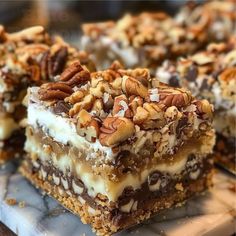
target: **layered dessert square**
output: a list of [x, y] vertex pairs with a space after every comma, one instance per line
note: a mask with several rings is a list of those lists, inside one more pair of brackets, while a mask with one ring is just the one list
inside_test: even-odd
[[212, 167], [212, 160], [210, 156], [215, 140], [214, 132], [212, 128], [212, 106], [205, 100], [196, 100], [187, 90], [171, 87], [150, 76], [149, 70], [142, 68], [126, 70], [116, 61], [106, 70], [91, 73], [78, 62], [74, 62], [60, 76], [57, 82], [53, 82], [29, 89], [28, 102], [28, 126], [26, 132], [27, 140], [25, 146], [27, 155], [20, 169], [21, 173], [35, 185], [56, 199], [63, 205], [75, 214], [79, 215], [83, 223], [90, 224], [97, 235], [109, 235], [118, 231], [139, 223], [163, 210], [182, 204], [188, 198], [205, 190], [211, 185]]
[[227, 43], [210, 44], [205, 51], [197, 53], [196, 54], [185, 59], [179, 60], [176, 71], [181, 81], [181, 85], [191, 90], [193, 94], [199, 98], [206, 99], [212, 103], [215, 109], [213, 125], [216, 131], [217, 136], [214, 154], [217, 162], [236, 173], [236, 36], [231, 38]]
[[54, 80], [56, 75], [60, 73], [67, 65], [75, 60], [81, 59], [81, 62], [86, 64], [90, 69], [91, 63], [86, 54], [75, 49], [66, 44], [62, 39], [58, 37], [52, 38], [46, 33], [43, 27], [39, 26], [28, 28], [16, 33], [7, 33], [2, 25], [0, 28], [0, 56], [1, 54], [0, 63], [0, 164], [12, 158], [21, 156], [23, 149], [23, 145], [25, 140], [24, 129], [21, 127], [25, 125], [26, 109], [22, 102], [29, 86], [41, 85], [43, 83], [47, 81]]

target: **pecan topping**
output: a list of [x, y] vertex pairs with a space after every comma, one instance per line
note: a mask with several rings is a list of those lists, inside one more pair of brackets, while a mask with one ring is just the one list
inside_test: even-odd
[[66, 84], [61, 82], [53, 82], [51, 83], [47, 83], [42, 85], [39, 91], [39, 98], [44, 101], [51, 100], [62, 100], [71, 95], [73, 92], [72, 88]]
[[101, 126], [100, 131], [99, 139], [102, 145], [107, 146], [111, 146], [119, 144], [119, 143], [124, 141], [131, 137], [134, 133], [135, 129], [134, 125], [132, 121], [126, 118], [120, 117], [108, 117], [104, 120], [102, 128]]
[[90, 73], [81, 66], [80, 62], [76, 61], [78, 62], [75, 62], [71, 65], [61, 74], [60, 79], [62, 81], [71, 86], [80, 85], [84, 84], [90, 80]]
[[175, 88], [176, 89], [169, 87], [160, 88], [159, 89], [159, 98], [160, 102], [164, 104], [166, 107], [175, 106], [178, 108], [187, 106], [188, 105], [189, 105], [192, 100], [192, 98], [191, 94], [187, 90]]
[[90, 110], [92, 108], [94, 100], [95, 100], [95, 97], [93, 95], [89, 94], [87, 95], [86, 95], [82, 101], [74, 104], [74, 106], [70, 109], [69, 114], [69, 115], [73, 117], [75, 115], [80, 112], [81, 109]]
[[200, 118], [205, 118], [204, 115], [205, 115], [210, 118], [212, 119], [213, 117], [213, 109], [209, 102], [208, 101], [204, 99], [205, 100], [199, 100], [194, 102], [194, 103], [196, 106], [196, 113], [202, 117]]
[[51, 60], [49, 60], [49, 65], [48, 67], [49, 71], [49, 75], [53, 76], [57, 75], [62, 72], [62, 70], [64, 67], [67, 59], [68, 53], [67, 47], [63, 46], [61, 47], [59, 47], [51, 57]]
[[236, 68], [234, 67], [230, 68], [228, 68], [223, 71], [220, 75], [219, 77], [221, 81], [228, 82], [229, 82], [234, 79], [235, 81], [236, 79], [235, 80], [236, 76]]
[[77, 130], [78, 134], [85, 137], [87, 141], [91, 142], [95, 142], [96, 138], [98, 138], [99, 132], [99, 126], [98, 121], [93, 118], [86, 110], [82, 109], [78, 114], [77, 118], [78, 118]]
[[121, 95], [116, 97], [115, 97], [113, 109], [113, 112], [112, 113], [114, 117], [116, 115], [129, 118], [132, 117], [132, 113], [128, 105], [128, 100], [126, 96], [125, 95]]
[[124, 92], [129, 95], [135, 95], [139, 96], [143, 98], [147, 97], [148, 93], [148, 88], [144, 86], [141, 82], [131, 77], [125, 76], [124, 76], [122, 80], [122, 88], [123, 92]]

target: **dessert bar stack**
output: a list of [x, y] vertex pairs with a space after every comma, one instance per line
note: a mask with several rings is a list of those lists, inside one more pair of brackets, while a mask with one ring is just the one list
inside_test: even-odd
[[201, 5], [189, 4], [182, 8], [177, 15], [173, 18], [166, 14], [161, 12], [157, 13], [142, 13], [138, 15], [126, 15], [117, 21], [111, 21], [100, 23], [92, 23], [83, 25], [82, 47], [89, 52], [93, 54], [97, 65], [101, 68], [105, 68], [114, 60], [119, 59], [127, 68], [144, 67], [150, 68], [153, 75], [156, 67], [165, 59], [175, 59], [180, 56], [185, 56], [191, 54], [204, 47], [210, 42], [227, 40], [232, 34], [236, 34], [236, 0], [227, 0], [225, 1], [210, 1]]
[[106, 70], [91, 73], [77, 61], [73, 63], [62, 72], [57, 80], [28, 90], [28, 126], [26, 132], [27, 138], [25, 148], [28, 154], [21, 167], [21, 173], [25, 176], [36, 186], [45, 191], [74, 213], [79, 215], [84, 223], [89, 223], [98, 235], [108, 235], [141, 222], [164, 209], [175, 206], [192, 196], [205, 190], [211, 185], [211, 179], [213, 162], [210, 156], [215, 140], [214, 132], [212, 128], [212, 107], [207, 100], [197, 100], [186, 89], [174, 88], [151, 77], [148, 69], [125, 69], [116, 61]]
[[39, 85], [47, 81], [56, 79], [56, 75], [62, 71], [64, 67], [66, 67], [74, 60], [80, 59], [82, 64], [86, 64], [88, 68], [93, 69], [93, 65], [87, 54], [85, 52], [79, 51], [65, 43], [60, 37], [51, 38], [45, 31], [43, 27], [39, 26], [28, 28], [16, 33], [7, 33], [1, 25], [0, 32], [0, 51], [1, 55], [0, 64], [0, 144], [0, 163], [3, 163], [9, 159], [20, 156], [23, 152], [23, 147], [25, 139], [24, 130], [23, 126], [25, 125], [26, 109], [22, 102], [28, 87], [35, 85]]

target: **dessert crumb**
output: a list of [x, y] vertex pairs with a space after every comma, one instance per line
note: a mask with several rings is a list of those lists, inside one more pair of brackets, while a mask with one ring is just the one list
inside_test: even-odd
[[16, 199], [12, 198], [8, 198], [4, 201], [9, 205], [12, 206], [17, 204], [17, 203]]
[[18, 205], [20, 208], [24, 208], [25, 206], [25, 201], [20, 201]]

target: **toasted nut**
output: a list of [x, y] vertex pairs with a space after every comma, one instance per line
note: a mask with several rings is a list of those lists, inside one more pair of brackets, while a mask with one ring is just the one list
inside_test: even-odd
[[68, 81], [70, 79], [79, 72], [83, 70], [83, 68], [80, 63], [80, 62], [77, 61], [75, 62], [71, 65], [61, 74], [60, 79], [62, 81]]
[[98, 138], [99, 132], [99, 125], [98, 123], [86, 110], [82, 109], [79, 113], [77, 117], [78, 118], [77, 129], [78, 134], [86, 138], [87, 141], [91, 142], [95, 142], [96, 138]]
[[70, 103], [73, 104], [74, 104], [81, 101], [87, 94], [88, 92], [85, 90], [79, 90], [75, 92], [70, 96], [66, 98], [65, 97], [65, 101]]
[[130, 96], [129, 100], [130, 104], [129, 102], [129, 107], [130, 107], [133, 113], [134, 114], [135, 114], [138, 107], [141, 106], [142, 108], [143, 104], [143, 98], [139, 97], [141, 96], [136, 96], [132, 95], [134, 96]]
[[140, 124], [141, 124], [147, 120], [149, 116], [148, 110], [147, 112], [143, 107], [139, 106], [140, 107], [137, 107], [136, 113], [133, 118], [134, 123], [139, 125]]
[[56, 82], [52, 83], [47, 83], [42, 85], [39, 91], [39, 99], [44, 100], [42, 101], [53, 100], [62, 100], [69, 96], [73, 93], [73, 91], [70, 86], [67, 85], [63, 83], [59, 82]]
[[197, 111], [196, 109], [197, 114], [201, 115], [201, 116], [205, 114], [208, 116], [206, 117], [213, 118], [213, 110], [211, 105], [208, 101], [204, 99], [205, 100], [199, 100], [195, 102], [196, 107]]
[[160, 102], [164, 104], [166, 107], [175, 106], [178, 108], [180, 107], [184, 107], [188, 105], [189, 105], [192, 100], [192, 97], [189, 91], [183, 89], [173, 88], [169, 88], [167, 87], [163, 89], [159, 89], [159, 98]]
[[119, 143], [124, 141], [131, 137], [134, 133], [135, 131], [135, 127], [132, 121], [126, 118], [120, 117], [108, 117], [104, 120], [103, 125], [100, 129], [100, 134], [99, 139], [101, 144], [105, 146], [111, 146], [119, 144]]
[[220, 75], [219, 78], [221, 81], [228, 82], [232, 80], [235, 80], [236, 76], [236, 67], [231, 67], [233, 68], [228, 68], [223, 71]]
[[94, 100], [95, 100], [94, 96], [90, 94], [86, 95], [82, 101], [74, 104], [74, 105], [69, 111], [69, 115], [72, 117], [78, 113], [82, 109], [90, 110], [92, 108]]
[[125, 117], [130, 118], [132, 115], [132, 113], [128, 105], [128, 100], [126, 96], [125, 95], [122, 95], [115, 97], [113, 109], [112, 113], [114, 117], [116, 115]]
[[147, 97], [148, 93], [148, 88], [143, 85], [142, 83], [135, 79], [131, 77], [125, 76], [122, 79], [122, 88], [123, 92], [124, 92], [129, 95], [135, 95], [139, 96], [143, 98]]

